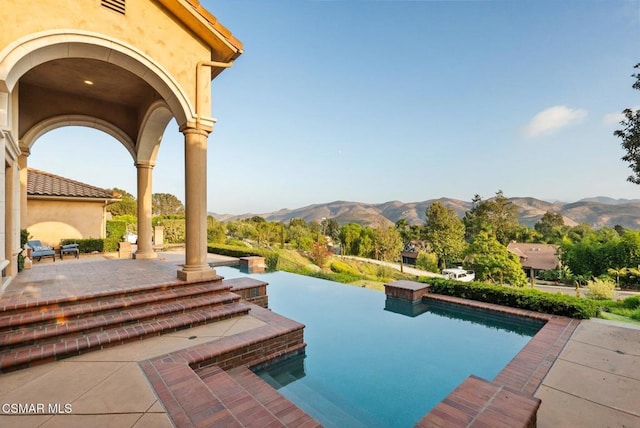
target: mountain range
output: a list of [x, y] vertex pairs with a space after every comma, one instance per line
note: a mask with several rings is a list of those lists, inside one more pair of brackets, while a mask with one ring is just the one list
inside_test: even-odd
[[[426, 210], [435, 200], [452, 209], [462, 218], [471, 207], [471, 202], [448, 198], [442, 198], [408, 203], [397, 201], [374, 204], [357, 202], [341, 201], [311, 205], [295, 209], [284, 209], [268, 213], [233, 215], [208, 213], [220, 221], [231, 221], [244, 219], [257, 215], [269, 221], [287, 222], [294, 218], [301, 218], [308, 222], [314, 221], [319, 222], [325, 219], [335, 219], [340, 225], [348, 223], [358, 223], [364, 225], [391, 225], [401, 218], [406, 218], [410, 224], [424, 224]], [[584, 222], [595, 228], [621, 226], [633, 229], [640, 229], [640, 199], [614, 199], [606, 197], [586, 198], [573, 203], [559, 202], [549, 202], [530, 197], [513, 197], [508, 200], [518, 207], [520, 223], [531, 227], [548, 211], [562, 215], [567, 226], [574, 226]]]

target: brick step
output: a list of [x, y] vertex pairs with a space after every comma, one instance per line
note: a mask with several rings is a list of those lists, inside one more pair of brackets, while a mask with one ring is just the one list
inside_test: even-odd
[[61, 320], [79, 319], [88, 316], [92, 316], [98, 313], [116, 312], [124, 308], [129, 308], [197, 296], [209, 293], [221, 293], [230, 291], [231, 286], [219, 281], [214, 283], [187, 284], [179, 286], [173, 286], [165, 288], [137, 289], [123, 295], [115, 295], [99, 296], [92, 298], [85, 297], [78, 302], [69, 301], [61, 305], [57, 304], [46, 303], [28, 308], [23, 308], [19, 313], [11, 312], [0, 316], [0, 332], [14, 329], [28, 325], [43, 325], [57, 323]]
[[[320, 427], [320, 424], [264, 382], [245, 367], [239, 367], [226, 372], [219, 368], [214, 371], [210, 370], [203, 380], [215, 396], [243, 426], [252, 427], [279, 427], [283, 426], [308, 427]], [[255, 395], [253, 391], [260, 391], [260, 396]], [[253, 390], [248, 390], [245, 385]]]
[[241, 299], [237, 294], [229, 292], [217, 292], [213, 294], [197, 294], [181, 300], [169, 300], [161, 301], [153, 300], [153, 304], [143, 306], [139, 305], [128, 307], [123, 306], [117, 311], [90, 313], [83, 313], [83, 317], [62, 322], [58, 319], [55, 324], [41, 325], [27, 325], [14, 330], [7, 331], [0, 333], [0, 355], [20, 346], [35, 344], [44, 345], [48, 341], [56, 340], [73, 335], [82, 335], [97, 331], [102, 331], [143, 321], [157, 319], [168, 314], [186, 313], [192, 311], [236, 302]]
[[59, 308], [69, 306], [74, 306], [85, 303], [89, 303], [97, 301], [108, 301], [119, 298], [151, 294], [160, 290], [162, 291], [179, 290], [196, 286], [206, 286], [219, 288], [221, 290], [230, 291], [230, 285], [224, 283], [222, 277], [218, 277], [213, 279], [186, 282], [177, 280], [176, 281], [163, 284], [152, 284], [134, 288], [126, 288], [88, 294], [78, 296], [74, 295], [48, 299], [14, 299], [3, 303], [0, 307], [0, 312], [5, 316], [15, 315], [33, 311], [34, 309], [43, 310]]
[[42, 345], [35, 344], [14, 349], [0, 356], [0, 371], [5, 372], [26, 368], [38, 362], [54, 361], [92, 351], [122, 344], [146, 338], [193, 327], [216, 321], [247, 314], [251, 310], [250, 306], [240, 302], [236, 302], [186, 313], [169, 313], [162, 318], [97, 332], [65, 338], [54, 343], [49, 343]]
[[321, 427], [321, 424], [303, 411], [298, 412], [299, 408], [253, 372], [245, 366], [241, 366], [232, 369], [227, 372], [235, 381], [247, 391], [281, 421], [285, 422], [292, 418], [295, 422], [295, 426], [314, 427]]

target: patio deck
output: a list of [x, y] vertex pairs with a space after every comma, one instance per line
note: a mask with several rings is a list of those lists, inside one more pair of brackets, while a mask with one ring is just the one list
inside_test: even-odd
[[[252, 388], [262, 389], [260, 382], [248, 385], [252, 374], [241, 369], [228, 371], [228, 377], [216, 367], [228, 368], [227, 361], [247, 355], [237, 347], [237, 339], [243, 337], [252, 341], [265, 330], [279, 330], [286, 335], [296, 323], [258, 307], [246, 315], [33, 367], [0, 375], [0, 404], [7, 405], [34, 404], [31, 414], [17, 414], [10, 408], [0, 408], [0, 427], [104, 426], [135, 427], [208, 426], [247, 426], [268, 420], [274, 426], [301, 425], [318, 426], [317, 422], [309, 419], [287, 400], [269, 395], [266, 400], [277, 404], [283, 415], [263, 411], [266, 404], [250, 397], [266, 396], [264, 391], [253, 392]], [[634, 391], [640, 390], [640, 330], [593, 320], [580, 322], [551, 322], [493, 381], [542, 400], [537, 419], [538, 427], [607, 426], [640, 426], [640, 415], [634, 401]], [[116, 290], [133, 289], [145, 284], [159, 284], [176, 281], [175, 273], [184, 256], [179, 253], [162, 253], [157, 260], [120, 260], [96, 256], [52, 262], [48, 261], [36, 262], [33, 269], [20, 274], [0, 296], [0, 306], [9, 307], [39, 301], [52, 301]], [[451, 418], [461, 407], [448, 400], [450, 407], [439, 426], [481, 426], [482, 419], [472, 417], [465, 422]], [[235, 395], [228, 396], [226, 390], [216, 391], [216, 385], [240, 384], [245, 391], [236, 404], [242, 418], [229, 417]], [[224, 260], [211, 255], [211, 263], [224, 264]], [[490, 391], [497, 398], [502, 392]], [[46, 412], [37, 412], [40, 404]], [[499, 413], [493, 422], [501, 422]], [[247, 414], [248, 402], [253, 407]]]
[[[249, 310], [212, 323], [168, 333], [114, 347], [106, 340], [104, 348], [58, 361], [54, 358], [26, 368], [0, 375], [0, 426], [119, 426], [127, 427], [216, 426], [216, 421], [225, 421], [223, 426], [244, 426], [253, 415], [267, 418], [275, 426], [319, 426], [316, 422], [274, 390], [267, 402], [254, 401], [247, 413], [247, 374], [241, 369], [251, 363], [261, 363], [272, 358], [304, 350], [302, 325], [247, 302], [238, 302]], [[110, 306], [114, 292], [119, 300], [146, 298], [157, 288], [168, 289], [160, 292], [179, 294], [182, 287], [190, 284], [175, 279], [175, 273], [185, 254], [164, 253], [156, 260], [127, 260], [101, 256], [92, 256], [62, 261], [35, 263], [33, 268], [20, 274], [0, 296], [0, 307], [7, 311], [19, 310], [15, 317], [33, 318], [33, 306], [45, 304], [57, 311], [57, 306], [80, 300], [83, 305]], [[219, 392], [204, 374], [236, 368], [229, 376], [224, 389]], [[246, 395], [240, 404], [223, 397], [234, 391], [229, 385]], [[234, 259], [210, 256], [210, 262], [216, 264], [234, 264]], [[190, 286], [215, 289], [224, 287], [215, 283]], [[173, 382], [177, 373], [189, 380], [186, 389], [184, 382]], [[205, 407], [193, 408], [194, 402], [200, 402]], [[104, 318], [118, 317], [115, 313]], [[261, 383], [254, 380], [249, 385]], [[135, 298], [126, 293], [135, 293]]]

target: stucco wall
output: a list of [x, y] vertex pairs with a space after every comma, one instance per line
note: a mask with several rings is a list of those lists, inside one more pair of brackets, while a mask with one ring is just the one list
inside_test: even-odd
[[74, 238], [78, 239], [85, 238], [105, 238], [105, 205], [104, 201], [93, 202], [89, 201], [83, 201], [75, 202], [71, 201], [39, 200], [28, 199], [27, 204], [28, 221], [27, 229], [32, 237], [39, 240], [48, 245], [58, 247], [61, 239]]
[[[0, 51], [16, 40], [31, 34], [49, 30], [76, 29], [100, 33], [132, 45], [149, 56], [158, 64], [167, 70], [178, 82], [190, 99], [195, 104], [195, 73], [197, 61], [211, 59], [210, 49], [174, 19], [155, 2], [148, 0], [126, 0], [126, 15], [122, 15], [101, 6], [100, 0], [64, 0], [48, 1], [2, 0], [3, 23], [0, 33]], [[87, 57], [91, 57], [88, 46]]]

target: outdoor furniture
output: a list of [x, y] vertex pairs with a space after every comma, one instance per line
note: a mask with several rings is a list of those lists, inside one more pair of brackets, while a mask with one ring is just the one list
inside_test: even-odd
[[37, 258], [39, 262], [43, 257], [52, 257], [55, 263], [55, 250], [48, 246], [43, 245], [40, 240], [28, 240], [28, 245], [31, 249], [31, 259], [36, 259]]
[[75, 243], [71, 244], [62, 245], [60, 249], [60, 259], [63, 260], [65, 254], [69, 254], [74, 255], [77, 260], [79, 257], [79, 244]]

